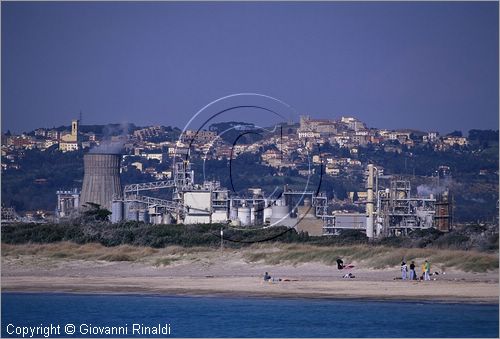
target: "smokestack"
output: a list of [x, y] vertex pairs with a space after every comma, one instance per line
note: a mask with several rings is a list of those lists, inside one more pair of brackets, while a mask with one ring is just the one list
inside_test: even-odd
[[366, 214], [367, 219], [366, 228], [366, 234], [369, 239], [372, 239], [374, 235], [374, 229], [373, 214], [374, 208], [373, 195], [374, 173], [374, 169], [373, 164], [369, 164], [368, 167], [367, 191]]
[[122, 188], [120, 180], [120, 170], [121, 154], [109, 154], [89, 153], [84, 155], [84, 176], [80, 202], [81, 207], [88, 202], [99, 204], [101, 208], [105, 208], [111, 211], [113, 197], [123, 197]]

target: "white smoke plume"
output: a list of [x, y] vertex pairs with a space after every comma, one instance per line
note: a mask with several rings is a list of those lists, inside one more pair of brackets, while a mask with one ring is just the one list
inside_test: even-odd
[[426, 197], [431, 195], [432, 194], [434, 195], [441, 194], [445, 191], [450, 187], [452, 183], [452, 179], [450, 177], [446, 177], [446, 178], [440, 180], [439, 182], [440, 183], [433, 186], [423, 184], [418, 186], [417, 187], [417, 195], [422, 197]]
[[[99, 154], [122, 154], [124, 151], [124, 145], [128, 138], [129, 126], [127, 122], [122, 122], [119, 127], [115, 128], [106, 128], [103, 136], [101, 141], [98, 146], [92, 148], [88, 153]], [[118, 131], [120, 134], [119, 136], [115, 136]], [[111, 136], [114, 135], [114, 137]]]
[[125, 141], [115, 141], [107, 140], [102, 142], [97, 146], [93, 148], [89, 151], [89, 153], [98, 154], [119, 154], [123, 153], [124, 145]]

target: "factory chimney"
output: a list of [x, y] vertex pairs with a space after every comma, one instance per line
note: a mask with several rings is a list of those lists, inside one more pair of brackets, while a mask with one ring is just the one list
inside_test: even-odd
[[113, 198], [122, 197], [122, 188], [120, 180], [120, 168], [121, 154], [115, 154], [89, 153], [84, 155], [84, 176], [80, 202], [80, 207], [89, 202], [99, 204], [101, 208], [105, 208], [111, 211], [111, 207]]
[[374, 176], [374, 169], [373, 164], [368, 164], [367, 192], [366, 211], [366, 234], [369, 239], [373, 239], [374, 233], [374, 222], [373, 218], [374, 206], [373, 194]]

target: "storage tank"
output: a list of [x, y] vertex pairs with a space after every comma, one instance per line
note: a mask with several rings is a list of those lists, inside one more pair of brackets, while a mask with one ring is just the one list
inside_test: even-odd
[[304, 206], [306, 207], [310, 207], [311, 205], [311, 199], [307, 197], [304, 199]]
[[238, 210], [238, 218], [242, 226], [249, 226], [251, 223], [251, 212], [249, 207], [239, 207]]
[[129, 210], [126, 216], [126, 220], [129, 221], [138, 221], [139, 219], [138, 215], [139, 215], [138, 211], [136, 210]]
[[122, 221], [123, 219], [123, 214], [124, 202], [120, 200], [116, 200], [112, 202], [112, 207], [111, 222], [114, 223], [118, 223]]
[[172, 217], [170, 213], [166, 213], [162, 215], [162, 223], [165, 224], [172, 224]]
[[144, 222], [145, 223], [149, 223], [149, 212], [146, 210], [142, 210], [138, 212], [138, 221]]
[[269, 221], [272, 215], [272, 208], [270, 207], [266, 207], [264, 210], [264, 211], [263, 215], [264, 221]]
[[315, 217], [315, 209], [311, 204], [311, 199], [309, 198], [305, 198], [303, 202], [304, 202], [304, 205], [297, 208], [298, 210], [297, 214], [301, 217], [299, 218], [308, 218]]
[[155, 225], [161, 224], [162, 217], [160, 213], [158, 213], [154, 212], [156, 213], [151, 213], [149, 214], [150, 222], [151, 223]]
[[272, 212], [271, 215], [273, 219], [279, 219], [287, 217], [289, 215], [288, 206], [279, 206], [275, 205], [271, 207]]
[[238, 208], [234, 206], [230, 208], [230, 215], [229, 219], [232, 220], [236, 220], [238, 217]]
[[125, 220], [130, 221], [138, 221], [138, 211], [136, 208], [134, 203], [130, 202], [126, 202], [124, 205], [124, 216]]
[[115, 198], [121, 198], [123, 195], [120, 177], [120, 170], [121, 154], [116, 154], [88, 153], [84, 155], [84, 175], [80, 203], [80, 207], [89, 202], [97, 204], [106, 209], [112, 210], [112, 200]]

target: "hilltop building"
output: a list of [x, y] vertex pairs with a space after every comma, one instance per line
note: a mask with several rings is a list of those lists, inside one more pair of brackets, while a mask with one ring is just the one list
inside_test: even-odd
[[79, 149], [80, 148], [79, 131], [78, 132], [79, 124], [79, 120], [72, 120], [71, 131], [71, 133], [65, 133], [61, 135], [59, 145], [59, 150], [63, 151], [64, 152], [71, 151], [75, 151]]

